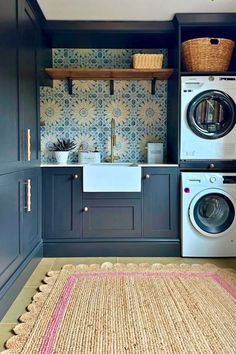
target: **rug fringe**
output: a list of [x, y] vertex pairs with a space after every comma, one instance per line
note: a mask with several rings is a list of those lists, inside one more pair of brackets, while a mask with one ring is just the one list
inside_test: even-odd
[[42, 308], [58, 277], [61, 271], [49, 271], [43, 281], [44, 284], [40, 285], [37, 293], [33, 296], [31, 304], [27, 308], [27, 312], [20, 316], [19, 321], [20, 323], [13, 328], [13, 333], [16, 334], [9, 338], [5, 344], [5, 348], [7, 348], [7, 350], [2, 351], [1, 354], [5, 353], [10, 354], [16, 354], [20, 352], [23, 348], [27, 340], [31, 330], [33, 327], [39, 313]]
[[[179, 270], [184, 271], [206, 271], [215, 272], [219, 274], [224, 274], [224, 276], [232, 285], [236, 287], [236, 270], [229, 268], [220, 268], [211, 263], [199, 264], [188, 264], [184, 263], [178, 264], [174, 263], [166, 264], [156, 263], [152, 264], [148, 263], [127, 263], [129, 264], [121, 263], [116, 263], [106, 262], [101, 264], [80, 264], [76, 265], [68, 264], [63, 266], [62, 270], [69, 272], [100, 271], [131, 271], [140, 270], [149, 272], [150, 271], [175, 271]], [[21, 323], [17, 325], [13, 328], [14, 335], [5, 343], [6, 350], [2, 351], [1, 354], [17, 354], [22, 351], [35, 321], [51, 291], [61, 271], [49, 271], [43, 281], [44, 284], [40, 285], [38, 292], [33, 297], [31, 304], [27, 307], [27, 311], [21, 316], [19, 320]]]
[[158, 263], [152, 263], [154, 264], [146, 263], [116, 263], [107, 262], [100, 264], [80, 264], [76, 265], [68, 264], [63, 266], [61, 269], [74, 272], [75, 271], [96, 271], [100, 270], [102, 271], [106, 270], [107, 271], [134, 270], [140, 269], [148, 271], [159, 270], [163, 268], [168, 269], [178, 269], [182, 271], [185, 270], [203, 270], [201, 271], [210, 270], [214, 270], [219, 269], [224, 270], [231, 271], [236, 273], [236, 269], [228, 268], [220, 268], [213, 263], [195, 264], [179, 263], [181, 264], [173, 263], [166, 264]]

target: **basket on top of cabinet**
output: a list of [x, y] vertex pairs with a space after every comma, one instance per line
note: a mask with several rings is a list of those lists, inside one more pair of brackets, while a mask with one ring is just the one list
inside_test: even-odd
[[197, 38], [189, 40], [182, 43], [182, 60], [185, 67], [187, 71], [227, 71], [229, 66], [235, 44], [235, 42], [229, 39], [219, 38]]

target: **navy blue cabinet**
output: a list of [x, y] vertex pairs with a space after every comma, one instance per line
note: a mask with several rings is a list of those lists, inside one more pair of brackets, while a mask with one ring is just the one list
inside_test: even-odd
[[[39, 151], [40, 141], [39, 137], [38, 82], [37, 74], [38, 66], [38, 56], [39, 47], [38, 42], [39, 28], [30, 4], [27, 0], [1, 0], [0, 23], [0, 138], [1, 143], [0, 164], [0, 200], [1, 206], [0, 219], [0, 315], [4, 312], [6, 305], [14, 299], [13, 295], [7, 297], [6, 292], [10, 287], [19, 289], [23, 284], [19, 282], [16, 287], [17, 278], [20, 273], [31, 261], [36, 255], [40, 254], [41, 242], [41, 172], [39, 167]], [[4, 296], [9, 300], [2, 300]]]
[[33, 168], [35, 169], [30, 169], [24, 172], [23, 201], [23, 228], [22, 247], [22, 251], [23, 257], [27, 257], [30, 252], [34, 249], [41, 240], [41, 228], [42, 222], [41, 207], [42, 209], [41, 200], [41, 196], [42, 192], [41, 190], [42, 186], [41, 181], [41, 168]]
[[143, 168], [143, 176], [142, 193], [82, 193], [82, 168], [63, 167], [43, 168], [43, 182], [44, 240], [45, 251], [47, 255], [58, 255], [63, 256], [63, 249], [66, 255], [86, 254], [91, 255], [118, 254], [135, 255], [135, 247], [138, 251], [136, 255], [179, 255], [178, 214], [178, 169], [174, 167], [148, 168]]
[[5, 1], [1, 1], [0, 20], [0, 102], [0, 139], [1, 143], [0, 164], [0, 169], [3, 170], [15, 169], [22, 166], [20, 152], [20, 136], [18, 108], [18, 66], [17, 62], [18, 58], [17, 29], [17, 4], [16, 0], [9, 0]]
[[18, 172], [0, 176], [0, 202], [1, 200], [0, 222], [0, 288], [8, 278], [15, 270], [22, 260], [21, 249], [21, 243], [22, 225], [23, 221], [22, 216], [22, 196], [23, 192], [22, 185], [23, 181], [22, 174]]
[[82, 193], [82, 168], [74, 168], [70, 167], [66, 168], [57, 167], [55, 168], [43, 168], [43, 199], [44, 221], [44, 238], [46, 242], [58, 240], [59, 242], [71, 239], [88, 239], [95, 238], [99, 239], [141, 237], [142, 230], [141, 215], [141, 208], [142, 204], [141, 193]]
[[18, 172], [0, 175], [0, 199], [1, 203], [0, 222], [0, 281], [0, 288], [12, 273], [16, 270], [20, 263], [26, 259], [30, 252], [40, 244], [41, 240], [41, 173], [40, 169], [34, 169], [26, 172]]
[[178, 202], [178, 168], [170, 167], [172, 168], [144, 168], [143, 171], [143, 233], [144, 237], [167, 238], [178, 238], [178, 209], [179, 211]]
[[39, 145], [40, 138], [39, 133], [39, 109], [37, 67], [37, 54], [39, 30], [34, 13], [33, 14], [31, 7], [26, 0], [19, 3], [18, 16], [19, 23], [18, 27], [19, 35], [19, 109], [22, 131], [22, 155], [25, 163], [25, 167], [31, 167], [39, 164]]
[[[83, 199], [83, 238], [118, 238], [141, 237], [141, 208], [142, 202], [141, 198], [131, 198], [126, 192], [126, 197], [121, 197], [121, 193], [113, 193], [113, 198], [108, 198], [106, 193], [101, 193], [100, 198], [90, 199]], [[87, 196], [89, 193], [86, 193]]]
[[38, 72], [40, 68], [39, 61], [40, 53], [44, 51], [40, 46], [39, 41], [41, 34], [34, 14], [28, 1], [6, 0], [1, 2], [0, 21], [0, 79], [1, 83], [0, 88], [0, 138], [2, 145], [0, 157], [0, 172], [3, 173], [13, 172], [20, 169], [33, 167], [39, 165], [39, 151], [40, 147], [39, 128], [39, 101]]
[[82, 211], [82, 168], [63, 168], [59, 167], [57, 168], [49, 168], [43, 169], [43, 188], [44, 232], [44, 238], [48, 240], [53, 239], [64, 239], [77, 238], [81, 237], [82, 225], [81, 215]]

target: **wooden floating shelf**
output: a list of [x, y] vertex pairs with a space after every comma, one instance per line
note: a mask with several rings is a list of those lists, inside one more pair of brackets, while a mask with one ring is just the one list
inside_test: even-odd
[[48, 75], [54, 80], [68, 80], [68, 90], [69, 94], [73, 94], [73, 89], [72, 80], [110, 80], [110, 94], [113, 95], [114, 93], [114, 80], [151, 80], [151, 94], [154, 95], [156, 88], [156, 80], [167, 80], [173, 72], [173, 69], [114, 69], [75, 68], [46, 68], [45, 70]]
[[45, 70], [50, 77], [55, 80], [62, 80], [66, 79], [79, 80], [150, 80], [154, 79], [159, 80], [166, 80], [170, 77], [173, 72], [173, 69], [111, 69], [104, 69], [82, 68], [47, 68]]

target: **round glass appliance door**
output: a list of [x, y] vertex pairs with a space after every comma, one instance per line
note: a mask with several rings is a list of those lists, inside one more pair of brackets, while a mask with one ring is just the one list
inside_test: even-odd
[[189, 104], [187, 111], [187, 117], [188, 123], [192, 131], [197, 135], [205, 139], [216, 139], [224, 136], [228, 134], [233, 128], [235, 124], [235, 104], [232, 98], [228, 95], [223, 92], [215, 90], [209, 90], [201, 93], [194, 97]]
[[189, 212], [191, 221], [194, 227], [200, 232], [204, 235], [212, 237], [216, 237], [220, 236], [226, 232], [232, 225], [234, 221], [235, 215], [235, 207], [234, 203], [228, 194], [222, 191], [220, 193], [217, 189], [210, 191], [209, 190], [198, 194], [191, 203]]

